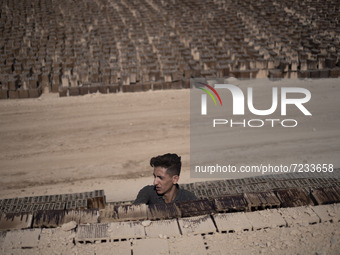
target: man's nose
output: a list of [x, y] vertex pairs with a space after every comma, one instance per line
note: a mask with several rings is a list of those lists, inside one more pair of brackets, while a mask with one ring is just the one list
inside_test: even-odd
[[158, 184], [158, 179], [156, 178], [154, 178], [153, 184], [156, 185]]

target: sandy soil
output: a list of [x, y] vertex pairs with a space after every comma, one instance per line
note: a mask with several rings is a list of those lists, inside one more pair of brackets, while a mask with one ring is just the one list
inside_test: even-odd
[[121, 200], [134, 198], [123, 194], [136, 192], [143, 184], [135, 185], [136, 179], [146, 184], [150, 182], [150, 178], [142, 177], [152, 175], [149, 163], [151, 157], [169, 152], [175, 152], [182, 156], [184, 172], [189, 166], [189, 90], [174, 90], [139, 93], [97, 94], [76, 97], [60, 98], [55, 94], [43, 94], [40, 99], [26, 100], [8, 100], [0, 102], [0, 142], [0, 168], [1, 180], [0, 197], [9, 197], [61, 193], [78, 192], [97, 189], [104, 189], [109, 198]]
[[[97, 94], [75, 97], [60, 98], [55, 94], [44, 94], [38, 99], [0, 101], [0, 198], [18, 197], [37, 195], [92, 191], [96, 189], [104, 189], [108, 201], [120, 201], [133, 200], [141, 187], [152, 182], [152, 170], [149, 166], [150, 157], [169, 152], [175, 152], [182, 156], [183, 162], [182, 183], [202, 180], [190, 177], [190, 90], [171, 90], [169, 91], [152, 91], [140, 93]], [[287, 139], [286, 135], [276, 135], [274, 144], [268, 143], [267, 132], [257, 133], [250, 129], [231, 131], [229, 146], [227, 150], [234, 164], [250, 163], [260, 156], [264, 162], [272, 160], [278, 152], [275, 148], [279, 147], [285, 162], [301, 161], [305, 163], [317, 160], [340, 166], [340, 160], [338, 156], [340, 152], [340, 116], [339, 110], [340, 79], [282, 81], [275, 84], [279, 86], [309, 85], [314, 99], [309, 106], [316, 121], [296, 131], [291, 139]], [[202, 235], [170, 240], [150, 239], [137, 240], [136, 245], [149, 250], [150, 242], [161, 248], [163, 242], [173, 254], [192, 254], [184, 248], [188, 242], [196, 247], [202, 246], [203, 254], [225, 254], [225, 250], [233, 254], [248, 254], [250, 250], [254, 253], [301, 254], [336, 254], [339, 244], [338, 223], [332, 224], [325, 223], [314, 226], [296, 227], [260, 231], [230, 235], [215, 234], [202, 240]], [[30, 250], [9, 248], [11, 253], [26, 254], [44, 253], [58, 250], [67, 254], [92, 254], [96, 252], [107, 255], [114, 249], [117, 254], [130, 254], [130, 245], [128, 241], [120, 244], [73, 246], [72, 241], [74, 235], [58, 230], [42, 230], [63, 234], [45, 235], [37, 248]], [[246, 81], [239, 86], [248, 86], [250, 81]], [[272, 81], [262, 81], [264, 86]], [[240, 143], [239, 137], [247, 138]], [[58, 243], [55, 247], [51, 242]], [[154, 254], [159, 253], [158, 247]]]
[[[39, 99], [15, 100], [0, 100], [0, 198], [89, 191], [97, 189], [104, 189], [108, 201], [133, 200], [141, 187], [152, 182], [152, 170], [149, 166], [149, 159], [154, 156], [169, 152], [175, 152], [182, 156], [183, 168], [180, 182], [185, 183], [201, 180], [191, 178], [189, 173], [190, 151], [190, 90], [171, 90], [167, 91], [153, 91], [137, 93], [96, 94], [74, 97], [59, 98], [57, 94], [43, 94]], [[272, 149], [278, 144], [283, 144], [284, 162], [299, 160], [310, 163], [312, 159], [319, 159], [326, 163], [332, 163], [339, 168], [340, 138], [340, 115], [339, 110], [340, 79], [327, 79], [325, 80], [290, 80], [276, 81], [274, 86], [301, 86], [310, 85], [313, 99], [309, 107], [318, 123], [301, 130], [290, 139], [275, 133], [276, 143], [269, 145], [267, 136], [257, 133], [255, 136], [252, 129], [244, 130], [240, 133], [233, 131], [228, 149], [234, 164], [248, 163], [260, 155], [263, 160], [272, 159], [274, 154], [278, 152]], [[235, 85], [246, 86], [256, 81], [234, 81]], [[250, 147], [243, 143], [238, 144], [240, 136], [247, 137]], [[273, 81], [262, 80], [256, 86], [264, 87]], [[251, 155], [250, 148], [260, 148]]]

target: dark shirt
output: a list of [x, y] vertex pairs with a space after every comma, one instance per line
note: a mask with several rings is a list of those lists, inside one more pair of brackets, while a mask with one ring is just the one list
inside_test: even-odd
[[[156, 204], [162, 203], [160, 204], [165, 204], [165, 202], [162, 196], [158, 194], [153, 185], [148, 185], [141, 189], [138, 194], [136, 199], [133, 204], [145, 204], [149, 205]], [[184, 201], [197, 200], [196, 196], [192, 193], [186, 190], [182, 189], [180, 189], [178, 184], [176, 184], [178, 190], [177, 194], [175, 198], [172, 202]]]

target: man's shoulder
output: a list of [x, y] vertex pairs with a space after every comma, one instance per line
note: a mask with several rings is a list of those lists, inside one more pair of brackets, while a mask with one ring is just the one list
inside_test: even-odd
[[146, 185], [148, 186], [144, 186], [139, 192], [136, 199], [133, 204], [147, 204], [154, 203], [155, 199], [157, 199], [157, 194], [155, 190], [153, 185]]
[[147, 185], [143, 187], [140, 191], [141, 192], [150, 192], [155, 190], [153, 185]]
[[197, 198], [194, 193], [191, 192], [187, 190], [183, 189], [179, 189], [180, 191], [180, 195], [179, 200], [183, 201], [184, 200], [197, 200]]

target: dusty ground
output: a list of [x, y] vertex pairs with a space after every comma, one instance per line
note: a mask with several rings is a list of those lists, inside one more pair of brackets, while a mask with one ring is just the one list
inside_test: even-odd
[[189, 164], [189, 90], [169, 91], [105, 95], [95, 94], [79, 97], [60, 98], [55, 94], [46, 94], [35, 100], [21, 100], [1, 101], [0, 134], [1, 189], [0, 196], [6, 197], [58, 193], [65, 193], [99, 189], [104, 189], [108, 195], [107, 188], [116, 193], [122, 190], [122, 194], [118, 195], [119, 199], [130, 199], [120, 195], [130, 192], [130, 187], [126, 185], [126, 180], [132, 183], [138, 178], [151, 175], [149, 164], [149, 159], [153, 156], [169, 152], [175, 152], [183, 157], [184, 168], [187, 169]]
[[[152, 171], [149, 165], [149, 159], [153, 156], [169, 152], [175, 152], [182, 156], [183, 164], [181, 183], [193, 182], [200, 179], [190, 179], [189, 169], [190, 151], [190, 90], [170, 90], [168, 91], [153, 91], [137, 93], [95, 94], [75, 97], [59, 98], [57, 94], [43, 94], [39, 99], [17, 100], [0, 100], [0, 198], [89, 191], [96, 189], [104, 189], [108, 201], [132, 200], [141, 187], [152, 182]], [[230, 136], [225, 150], [232, 163], [236, 165], [253, 162], [261, 163], [279, 159], [286, 163], [331, 163], [339, 168], [340, 138], [340, 102], [338, 98], [340, 91], [340, 79], [323, 79], [319, 80], [290, 80], [276, 81], [274, 86], [309, 86], [313, 98], [307, 106], [313, 115], [309, 120], [303, 120], [301, 128], [289, 129], [284, 134], [281, 130], [269, 128], [260, 131], [252, 129], [230, 129]], [[273, 82], [266, 80], [233, 81], [234, 85], [262, 88]]]
[[[91, 191], [97, 189], [104, 189], [108, 201], [133, 200], [141, 187], [152, 182], [151, 170], [148, 160], [153, 156], [169, 152], [175, 152], [182, 156], [183, 161], [182, 184], [199, 180], [190, 178], [189, 168], [190, 154], [190, 90], [171, 90], [169, 91], [152, 91], [140, 93], [97, 94], [75, 97], [60, 98], [55, 94], [44, 94], [38, 99], [0, 101], [0, 198], [4, 198]], [[276, 142], [271, 145], [258, 134], [254, 135], [252, 130], [232, 133], [229, 150], [235, 164], [248, 163], [260, 155], [263, 160], [272, 159], [278, 151], [272, 149], [281, 144], [284, 162], [290, 162], [299, 160], [305, 163], [319, 160], [326, 163], [332, 163], [336, 167], [340, 167], [340, 128], [339, 97], [340, 91], [340, 79], [327, 80], [302, 80], [288, 81], [289, 85], [310, 84], [313, 99], [309, 106], [317, 122], [312, 126], [307, 126], [297, 130], [291, 139], [276, 134]], [[234, 248], [239, 248], [241, 254], [251, 249], [256, 253], [264, 253], [278, 252], [278, 254], [319, 252], [316, 254], [325, 254], [338, 245], [339, 236], [337, 231], [338, 223], [330, 227], [324, 224], [299, 228], [296, 233], [291, 229], [258, 232], [229, 236]], [[216, 235], [213, 239], [207, 238], [207, 245], [212, 242], [224, 243], [226, 235]], [[250, 145], [237, 143], [240, 137], [247, 137]], [[325, 250], [317, 250], [310, 247], [316, 243], [321, 247], [326, 244]], [[207, 250], [213, 254], [223, 251], [224, 247], [216, 246], [219, 251]], [[275, 83], [279, 86], [287, 86], [287, 81]], [[286, 237], [288, 247], [278, 239]], [[88, 246], [83, 248], [91, 253]], [[250, 146], [260, 150], [250, 150]]]

